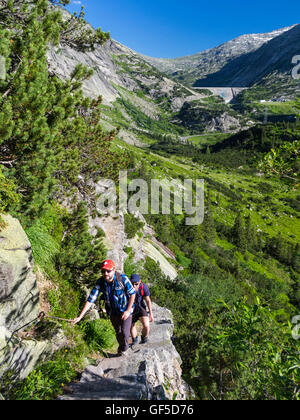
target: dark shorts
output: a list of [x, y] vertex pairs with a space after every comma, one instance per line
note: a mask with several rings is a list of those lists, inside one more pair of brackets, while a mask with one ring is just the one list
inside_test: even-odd
[[140, 307], [133, 313], [132, 322], [134, 324], [142, 317], [147, 317], [149, 316], [147, 310], [141, 307]]

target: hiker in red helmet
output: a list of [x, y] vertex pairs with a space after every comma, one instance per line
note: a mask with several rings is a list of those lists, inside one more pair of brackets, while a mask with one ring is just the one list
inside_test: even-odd
[[[130, 279], [133, 286], [136, 292], [135, 299], [135, 305], [133, 314], [131, 331], [132, 341], [133, 345], [137, 344], [138, 340], [136, 327], [136, 323], [139, 321], [141, 322], [143, 327], [142, 331], [141, 340], [141, 344], [145, 344], [148, 343], [150, 331], [150, 322], [154, 322], [154, 319], [152, 309], [152, 305], [150, 297], [150, 292], [148, 286], [141, 281], [140, 276], [136, 274], [132, 274]], [[148, 306], [149, 315], [147, 311]]]
[[132, 286], [131, 282], [125, 274], [121, 274], [116, 271], [115, 263], [110, 260], [106, 260], [100, 265], [102, 275], [92, 290], [90, 295], [80, 315], [72, 321], [73, 325], [77, 323], [83, 318], [86, 313], [96, 301], [100, 293], [102, 293], [105, 304], [106, 311], [108, 314], [116, 332], [117, 341], [119, 342], [118, 355], [121, 356], [125, 354], [129, 348], [129, 340], [135, 296], [136, 292]]

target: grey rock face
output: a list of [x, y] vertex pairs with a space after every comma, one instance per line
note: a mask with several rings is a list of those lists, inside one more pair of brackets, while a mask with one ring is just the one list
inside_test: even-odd
[[120, 97], [119, 93], [113, 84], [120, 86], [133, 91], [138, 89], [138, 85], [130, 76], [125, 73], [121, 73], [119, 67], [114, 63], [113, 56], [125, 55], [129, 58], [135, 56], [135, 52], [113, 40], [109, 40], [102, 46], [98, 46], [95, 51], [87, 52], [81, 52], [65, 46], [50, 47], [48, 51], [48, 60], [51, 71], [64, 80], [69, 78], [74, 69], [80, 63], [95, 71], [91, 78], [83, 82], [83, 90], [86, 96], [95, 98], [101, 95], [103, 99], [103, 104], [110, 104]]
[[175, 393], [178, 400], [188, 399], [193, 392], [181, 377], [181, 359], [172, 342], [172, 338], [174, 327], [171, 313], [168, 309], [162, 308], [153, 303], [155, 323], [151, 325], [151, 330], [149, 343], [136, 345], [125, 355], [121, 357], [113, 357], [104, 359], [96, 366], [88, 366], [83, 374], [79, 383], [72, 385], [72, 393], [64, 395], [58, 399], [65, 400], [138, 400], [142, 399], [151, 400], [172, 399]]
[[19, 221], [8, 215], [1, 215], [6, 223], [6, 227], [0, 232], [0, 377], [7, 371], [13, 371], [16, 378], [25, 378], [35, 367], [40, 360], [47, 355], [51, 354], [64, 339], [64, 337], [56, 337], [53, 342], [47, 341], [37, 341], [30, 340], [22, 341], [15, 332], [27, 324], [32, 322], [37, 318], [40, 311], [39, 298], [39, 291], [37, 287], [36, 277], [33, 270], [33, 259], [31, 245]]
[[8, 215], [4, 215], [3, 218], [7, 225], [5, 229], [0, 232], [0, 326], [4, 326], [11, 331], [20, 327], [35, 318], [39, 312], [39, 294], [36, 283], [36, 279], [33, 270], [33, 260], [31, 246], [27, 237], [19, 222]]

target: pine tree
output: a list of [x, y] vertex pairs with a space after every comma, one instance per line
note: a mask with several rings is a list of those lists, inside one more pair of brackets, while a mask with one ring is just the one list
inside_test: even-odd
[[90, 234], [87, 219], [87, 209], [84, 203], [80, 202], [71, 213], [63, 218], [64, 232], [64, 237], [61, 244], [62, 251], [57, 258], [56, 266], [58, 271], [63, 278], [78, 286], [86, 285], [91, 287], [96, 281], [99, 276], [99, 268], [106, 255], [106, 251], [101, 238], [101, 230], [95, 238]]
[[278, 261], [282, 261], [285, 259], [286, 249], [286, 244], [280, 232], [275, 241], [275, 257]]
[[185, 222], [183, 222], [184, 228], [184, 232], [186, 241], [191, 243], [195, 246], [199, 246], [201, 242], [203, 239], [203, 230], [201, 225], [191, 226], [187, 226], [186, 227]]
[[[62, 22], [62, 28], [60, 34], [61, 44], [67, 45], [80, 51], [89, 51], [94, 50], [96, 44], [102, 44], [107, 41], [110, 37], [109, 33], [103, 33], [100, 27], [95, 31], [88, 25], [86, 25], [84, 9], [84, 6], [81, 6], [81, 11], [78, 16], [76, 12], [67, 19]], [[60, 5], [65, 5], [70, 3], [70, 0], [64, 1], [65, 0], [59, 1]], [[57, 4], [56, 0], [51, 0], [51, 4]]]
[[257, 242], [255, 229], [252, 227], [251, 216], [250, 214], [246, 221], [245, 232], [247, 244], [247, 249], [255, 249], [256, 247], [256, 242]]
[[215, 224], [213, 216], [210, 193], [208, 194], [206, 202], [205, 215], [204, 220], [202, 225], [203, 235], [206, 241], [210, 242], [208, 243], [213, 243], [215, 240], [217, 235], [216, 232]]
[[5, 212], [7, 208], [12, 206], [19, 202], [20, 198], [16, 192], [16, 186], [3, 175], [2, 170], [0, 165], [0, 232], [5, 225], [3, 218], [1, 218], [1, 213]]
[[[80, 174], [89, 180], [96, 180], [100, 177], [118, 177], [118, 167], [125, 167], [128, 160], [127, 154], [111, 152], [111, 143], [116, 132], [104, 133], [100, 123], [100, 109], [101, 99], [95, 100], [84, 98], [81, 88], [82, 82], [93, 73], [80, 65], [74, 70], [70, 80], [62, 81], [53, 74], [49, 74], [46, 54], [49, 43], [68, 42], [65, 23], [59, 10], [50, 8], [47, 0], [24, 1], [21, 6], [18, 0], [3, 0], [0, 5], [0, 21], [6, 29], [1, 29], [0, 52], [6, 61], [7, 78], [0, 82], [0, 151], [2, 163], [8, 168], [6, 175], [15, 182], [22, 197], [16, 210], [23, 214], [24, 222], [28, 222], [45, 211], [54, 195], [61, 197], [63, 190], [71, 192]], [[97, 36], [84, 41], [87, 49], [92, 39], [101, 40]], [[63, 1], [51, 1], [52, 4], [67, 4]], [[81, 15], [78, 28], [83, 25]], [[73, 38], [72, 47], [76, 44]]]
[[232, 240], [241, 251], [246, 251], [247, 249], [247, 245], [246, 234], [241, 213], [239, 212], [236, 218], [234, 225], [232, 229]]
[[292, 266], [295, 271], [299, 273], [300, 273], [300, 246], [298, 242], [297, 245], [296, 245], [292, 261]]

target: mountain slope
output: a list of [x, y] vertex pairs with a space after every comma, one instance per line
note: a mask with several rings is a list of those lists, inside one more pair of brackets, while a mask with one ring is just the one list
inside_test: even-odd
[[[244, 35], [225, 43], [215, 48], [209, 49], [194, 55], [173, 59], [162, 59], [143, 56], [142, 57], [161, 71], [173, 76], [177, 79], [186, 83], [193, 85], [197, 79], [203, 78], [218, 71], [227, 64], [234, 59], [257, 50], [263, 45], [294, 27], [292, 26], [263, 34], [250, 34]], [[220, 86], [218, 85], [206, 85], [209, 86]]]
[[[103, 102], [103, 119], [105, 128], [110, 129], [117, 127], [121, 128], [120, 137], [130, 144], [141, 146], [153, 143], [158, 136], [163, 135], [166, 131], [170, 135], [176, 136], [190, 134], [187, 125], [177, 116], [184, 105], [212, 97], [212, 93], [208, 90], [195, 91], [191, 88], [187, 87], [163, 74], [140, 57], [137, 53], [116, 41], [110, 39], [105, 45], [96, 47], [95, 51], [87, 52], [81, 52], [65, 46], [52, 47], [48, 53], [48, 60], [51, 71], [62, 79], [70, 77], [76, 66], [81, 64], [93, 69], [94, 73], [89, 79], [83, 83], [83, 90], [86, 95], [92, 97], [102, 96]], [[225, 119], [227, 115], [223, 108], [217, 111], [217, 116], [222, 114]], [[209, 115], [203, 129], [210, 126], [211, 119]], [[239, 126], [239, 115], [233, 111], [237, 126]]]
[[195, 82], [195, 86], [236, 86], [247, 87], [259, 82], [262, 78], [276, 71], [280, 73], [291, 76], [291, 72], [293, 67], [291, 59], [299, 53], [300, 31], [300, 25], [296, 25], [289, 30], [284, 32], [267, 42], [263, 44], [260, 48], [236, 58], [230, 61], [217, 72], [200, 79]]

